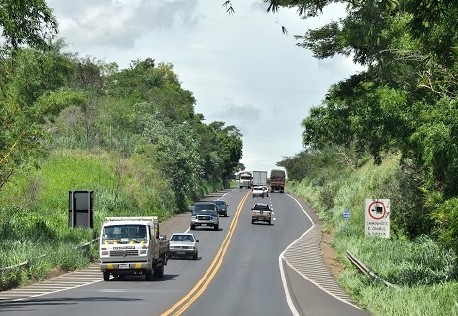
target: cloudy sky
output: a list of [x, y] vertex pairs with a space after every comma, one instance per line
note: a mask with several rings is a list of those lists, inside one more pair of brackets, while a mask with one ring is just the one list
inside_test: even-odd
[[[276, 163], [286, 157], [290, 157], [302, 151], [301, 122], [308, 114], [310, 108], [320, 103], [324, 97], [330, 85], [346, 78], [360, 69], [347, 58], [337, 57], [326, 60], [315, 60], [310, 52], [297, 46], [293, 35], [303, 35], [307, 29], [317, 27], [344, 15], [343, 7], [334, 6], [326, 10], [320, 18], [301, 20], [296, 11], [283, 9], [278, 14], [266, 13], [266, 7], [262, 0], [231, 0], [236, 14], [227, 14], [223, 5], [224, 0], [81, 0], [75, 1], [47, 0], [48, 5], [53, 9], [59, 23], [60, 37], [64, 38], [68, 45], [67, 50], [86, 57], [117, 63], [122, 68], [127, 68], [132, 60], [150, 57], [159, 62], [171, 63], [184, 88], [192, 92], [196, 100], [195, 111], [204, 115], [206, 122], [222, 121], [229, 125], [235, 125], [243, 135], [243, 162], [248, 170], [270, 170], [276, 167]], [[284, 35], [281, 30], [282, 25], [288, 29], [288, 35]]]

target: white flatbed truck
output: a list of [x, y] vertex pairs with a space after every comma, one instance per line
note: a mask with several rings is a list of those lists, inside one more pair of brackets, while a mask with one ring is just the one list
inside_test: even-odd
[[147, 217], [107, 217], [102, 224], [101, 230], [99, 254], [100, 269], [103, 273], [103, 277], [106, 282], [110, 279], [110, 275], [121, 278], [125, 275], [145, 275], [146, 280], [152, 280], [153, 276], [158, 278], [162, 278], [164, 273], [164, 267], [167, 263], [169, 251], [169, 242], [165, 236], [159, 236], [159, 221], [157, 216], [151, 216]]

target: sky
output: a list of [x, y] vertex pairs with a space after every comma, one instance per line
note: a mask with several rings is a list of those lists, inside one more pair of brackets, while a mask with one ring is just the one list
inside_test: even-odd
[[[318, 27], [345, 15], [344, 7], [337, 5], [327, 8], [320, 17], [305, 20], [300, 18], [296, 9], [282, 9], [276, 14], [266, 12], [267, 7], [262, 0], [231, 0], [235, 14], [228, 14], [223, 6], [224, 0], [81, 0], [75, 1], [47, 0], [59, 24], [59, 37], [64, 39], [67, 44], [66, 50], [87, 57], [107, 62], [116, 62], [121, 69], [128, 68], [133, 60], [143, 60], [149, 57], [156, 61], [171, 64], [181, 83], [182, 88], [191, 91], [196, 99], [195, 112], [204, 115], [206, 123], [221, 121], [237, 127], [243, 136], [243, 156], [241, 161], [248, 170], [268, 170], [278, 168], [277, 163], [287, 157], [292, 157], [303, 151], [301, 122], [306, 118], [311, 107], [319, 105], [331, 85], [345, 79], [361, 70], [350, 58], [339, 56], [324, 60], [315, 59], [311, 52], [296, 45], [295, 35], [304, 35], [308, 29]], [[283, 34], [282, 26], [286, 27], [288, 34]]]

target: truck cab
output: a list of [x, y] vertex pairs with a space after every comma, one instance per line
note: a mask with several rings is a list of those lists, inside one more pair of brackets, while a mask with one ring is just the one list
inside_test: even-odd
[[251, 172], [246, 171], [239, 173], [239, 188], [246, 188], [250, 189], [252, 188], [252, 184], [253, 176]]

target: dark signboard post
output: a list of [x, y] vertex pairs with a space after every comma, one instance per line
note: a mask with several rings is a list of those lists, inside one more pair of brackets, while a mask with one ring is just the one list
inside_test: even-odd
[[88, 228], [93, 228], [93, 200], [94, 192], [86, 190], [87, 191], [69, 191], [69, 219], [68, 223], [71, 228], [79, 227]]

